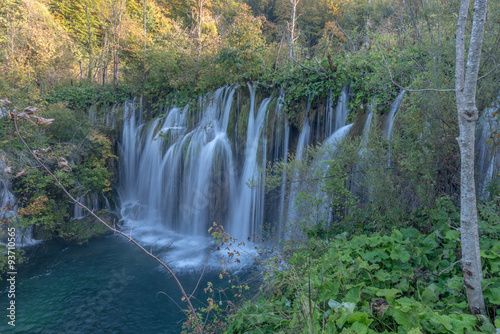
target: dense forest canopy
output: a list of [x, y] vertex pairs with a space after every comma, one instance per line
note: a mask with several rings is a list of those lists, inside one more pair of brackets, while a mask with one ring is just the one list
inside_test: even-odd
[[[293, 47], [296, 60], [306, 62], [317, 59], [322, 67], [332, 72], [337, 68], [325, 58], [372, 53], [379, 59], [366, 59], [371, 67], [382, 66], [380, 54], [385, 51], [389, 68], [396, 65], [393, 75], [401, 85], [415, 84], [421, 80], [433, 81], [436, 87], [450, 87], [454, 37], [458, 5], [457, 1], [421, 1], [366, 0], [338, 1], [326, 0], [276, 1], [260, 0], [237, 1], [221, 0], [177, 1], [127, 0], [3, 0], [0, 5], [0, 21], [1, 64], [5, 78], [1, 87], [10, 97], [16, 92], [30, 91], [30, 96], [45, 96], [58, 86], [75, 85], [82, 82], [118, 86], [143, 87], [155, 94], [165, 94], [174, 90], [188, 90], [202, 92], [231, 82], [244, 80], [269, 81], [269, 74], [293, 65], [288, 56], [288, 48]], [[494, 65], [498, 55], [498, 16], [495, 2], [490, 2], [483, 71], [487, 72]], [[291, 30], [295, 38], [291, 42]], [[399, 59], [393, 61], [391, 55]]]

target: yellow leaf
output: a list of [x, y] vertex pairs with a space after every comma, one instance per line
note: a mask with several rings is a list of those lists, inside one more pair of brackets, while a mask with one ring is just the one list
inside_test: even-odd
[[20, 172], [16, 174], [15, 178], [17, 178], [23, 176], [27, 171], [29, 167], [28, 168], [27, 166], [23, 168]]
[[62, 157], [60, 157], [58, 161], [58, 165], [62, 170], [66, 172], [70, 172], [71, 170], [71, 168], [66, 160]]
[[28, 115], [34, 115], [34, 114], [37, 109], [38, 108], [34, 107], [28, 106], [30, 107], [26, 107], [23, 111]]
[[35, 116], [35, 117], [37, 120], [35, 124], [41, 126], [47, 126], [51, 124], [54, 120], [55, 119], [46, 119], [39, 116]]

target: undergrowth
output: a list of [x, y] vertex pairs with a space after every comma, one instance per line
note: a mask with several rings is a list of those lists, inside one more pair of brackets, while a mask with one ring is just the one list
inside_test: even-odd
[[468, 309], [460, 260], [460, 239], [458, 215], [443, 204], [442, 211], [428, 217], [428, 222], [432, 226], [432, 232], [420, 231], [413, 227], [395, 229], [387, 233], [365, 233], [361, 230], [341, 233], [310, 233], [307, 242], [287, 253], [285, 245], [284, 252], [269, 261], [264, 284], [259, 295], [247, 301], [229, 320], [225, 333], [469, 333], [498, 333], [500, 329], [500, 223], [497, 204], [480, 205], [481, 254], [483, 262], [483, 287], [488, 316], [472, 316]]

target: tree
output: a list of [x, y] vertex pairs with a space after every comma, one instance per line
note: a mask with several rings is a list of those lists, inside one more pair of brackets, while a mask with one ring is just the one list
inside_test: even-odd
[[465, 65], [465, 35], [467, 16], [469, 9], [469, 0], [462, 0], [459, 15], [457, 27], [456, 44], [455, 92], [459, 126], [459, 135], [458, 140], [461, 156], [461, 227], [462, 265], [467, 297], [470, 311], [474, 314], [486, 314], [485, 305], [481, 286], [482, 272], [479, 242], [475, 179], [474, 178], [474, 158], [475, 130], [478, 117], [478, 110], [476, 106], [476, 91], [481, 53], [484, 36], [484, 27], [487, 9], [487, 0], [475, 0], [473, 19], [467, 61]]
[[290, 46], [289, 54], [290, 52], [290, 58], [294, 59], [294, 42], [295, 42], [297, 38], [295, 36], [295, 31], [297, 16], [296, 12], [297, 6], [300, 0], [290, 0], [290, 1], [292, 5], [291, 17], [291, 21], [288, 26], [289, 31], [290, 35], [289, 48]]

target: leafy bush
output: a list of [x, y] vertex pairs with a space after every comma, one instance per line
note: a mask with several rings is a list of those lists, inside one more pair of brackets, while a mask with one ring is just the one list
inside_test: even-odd
[[[444, 208], [435, 212], [434, 217], [427, 217], [434, 228], [432, 233], [425, 235], [412, 228], [394, 230], [388, 235], [379, 234], [350, 236], [346, 233], [324, 240], [312, 239], [298, 250], [285, 262], [276, 260], [270, 264], [275, 268], [267, 273], [267, 285], [257, 299], [247, 303], [232, 317], [227, 333], [398, 333], [492, 333], [495, 326], [485, 317], [478, 317], [469, 314], [463, 282], [463, 276], [458, 263], [460, 256], [459, 232], [447, 225], [456, 223], [456, 216]], [[484, 277], [484, 291], [489, 315], [498, 328], [500, 321], [498, 311], [500, 307], [500, 245], [498, 241], [500, 234], [500, 220], [484, 207], [482, 216], [490, 218], [481, 221]]]

